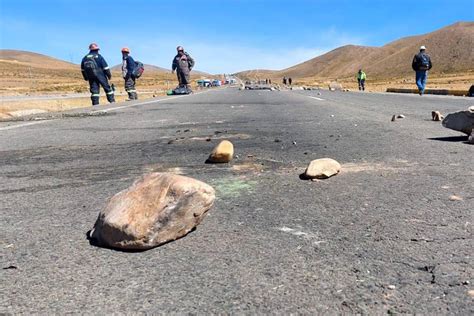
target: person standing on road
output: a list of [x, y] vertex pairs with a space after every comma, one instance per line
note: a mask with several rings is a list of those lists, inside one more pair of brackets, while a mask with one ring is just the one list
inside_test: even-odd
[[138, 100], [137, 92], [135, 87], [136, 79], [134, 75], [134, 71], [136, 66], [134, 59], [130, 55], [130, 49], [126, 47], [121, 49], [122, 55], [122, 76], [124, 79], [125, 92], [126, 91], [128, 95], [128, 100]]
[[172, 64], [172, 74], [176, 71], [179, 84], [179, 87], [184, 87], [190, 91], [191, 91], [190, 86], [191, 81], [190, 78], [190, 73], [195, 64], [194, 59], [186, 52], [182, 46], [177, 46], [177, 54], [174, 58]]
[[286, 85], [287, 84], [287, 80], [286, 76], [284, 77], [283, 78], [283, 85]]
[[290, 78], [292, 77], [288, 78], [288, 82], [291, 87], [292, 83], [292, 78]]
[[99, 46], [95, 43], [89, 44], [89, 53], [82, 59], [81, 64], [81, 70], [84, 80], [89, 81], [90, 90], [91, 94], [92, 105], [99, 105], [100, 93], [100, 85], [106, 93], [107, 99], [110, 103], [115, 102], [114, 93], [112, 88], [109, 83], [109, 81], [112, 77], [110, 69], [105, 60], [99, 53]]
[[423, 95], [425, 90], [427, 80], [428, 72], [432, 67], [431, 57], [426, 53], [426, 49], [425, 45], [420, 47], [420, 52], [414, 56], [412, 63], [412, 67], [416, 74], [416, 82], [418, 89], [420, 95]]
[[358, 85], [359, 91], [365, 91], [365, 85], [366, 75], [364, 71], [361, 70], [363, 69], [359, 69], [357, 76]]

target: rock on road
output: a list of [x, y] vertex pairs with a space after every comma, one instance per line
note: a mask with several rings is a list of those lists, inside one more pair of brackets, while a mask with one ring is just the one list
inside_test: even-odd
[[[332, 92], [300, 91], [241, 91], [231, 88], [183, 97], [121, 105], [101, 116], [67, 118], [35, 122], [0, 123], [1, 273], [1, 313], [83, 313], [92, 314], [147, 312], [172, 313], [358, 313], [380, 314], [390, 312], [433, 314], [472, 314], [472, 214], [474, 208], [474, 170], [472, 166], [474, 146], [466, 144], [467, 137], [431, 121], [431, 111], [438, 110], [444, 114], [468, 108], [469, 98]], [[129, 253], [95, 247], [89, 244], [86, 235], [110, 197], [129, 186], [136, 178], [149, 171], [164, 171], [186, 175], [208, 183], [216, 189], [216, 203], [197, 230], [179, 240], [145, 252]], [[336, 159], [342, 166], [341, 173], [329, 179], [315, 182], [298, 179], [310, 161], [324, 157]], [[225, 138], [235, 144], [234, 160], [228, 164], [209, 165], [204, 163], [213, 147]], [[403, 114], [406, 118], [390, 122], [393, 114]]]

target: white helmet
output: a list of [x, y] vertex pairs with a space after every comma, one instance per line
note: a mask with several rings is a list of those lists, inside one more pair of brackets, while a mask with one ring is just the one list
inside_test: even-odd
[[420, 50], [426, 50], [426, 48], [423, 44], [420, 48]]

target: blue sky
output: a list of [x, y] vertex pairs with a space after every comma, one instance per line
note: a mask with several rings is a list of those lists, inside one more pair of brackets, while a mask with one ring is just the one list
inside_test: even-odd
[[361, 0], [266, 1], [262, 0], [193, 1], [123, 0], [106, 1], [72, 0], [0, 0], [0, 48], [34, 51], [77, 63], [87, 51], [88, 43], [95, 41], [101, 46], [101, 52], [111, 65], [121, 61], [120, 48], [129, 45], [136, 60], [169, 68], [177, 45], [183, 45], [196, 60], [198, 69], [212, 73], [235, 72], [240, 70], [260, 68], [269, 69], [281, 69], [309, 59], [345, 44], [379, 46], [401, 37], [430, 32], [458, 21], [474, 21], [474, 0], [375, 1]]

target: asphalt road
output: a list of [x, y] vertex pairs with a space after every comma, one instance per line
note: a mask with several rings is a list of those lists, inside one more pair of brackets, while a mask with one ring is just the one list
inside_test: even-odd
[[[474, 146], [467, 144], [467, 138], [430, 120], [432, 109], [446, 113], [467, 108], [473, 101], [465, 98], [408, 95], [302, 91], [239, 91], [235, 89], [221, 89], [202, 94], [121, 105], [99, 116], [74, 116], [45, 121], [0, 123], [1, 273], [0, 313], [79, 313], [96, 314], [145, 312], [206, 314], [213, 313], [304, 313], [369, 313], [473, 314], [473, 299], [468, 292], [473, 289], [472, 230], [474, 203]], [[217, 192], [216, 204], [198, 229], [182, 239], [145, 252], [129, 253], [94, 247], [85, 238], [109, 197], [130, 185], [136, 177], [152, 170], [180, 173], [212, 184]], [[299, 176], [311, 159], [332, 157], [344, 165], [341, 174], [327, 180], [316, 182], [300, 180]], [[234, 142], [237, 158], [228, 165], [208, 165], [203, 162], [221, 138]], [[390, 122], [392, 114], [405, 114], [405, 119]], [[458, 195], [463, 200], [451, 201], [450, 195]]]

